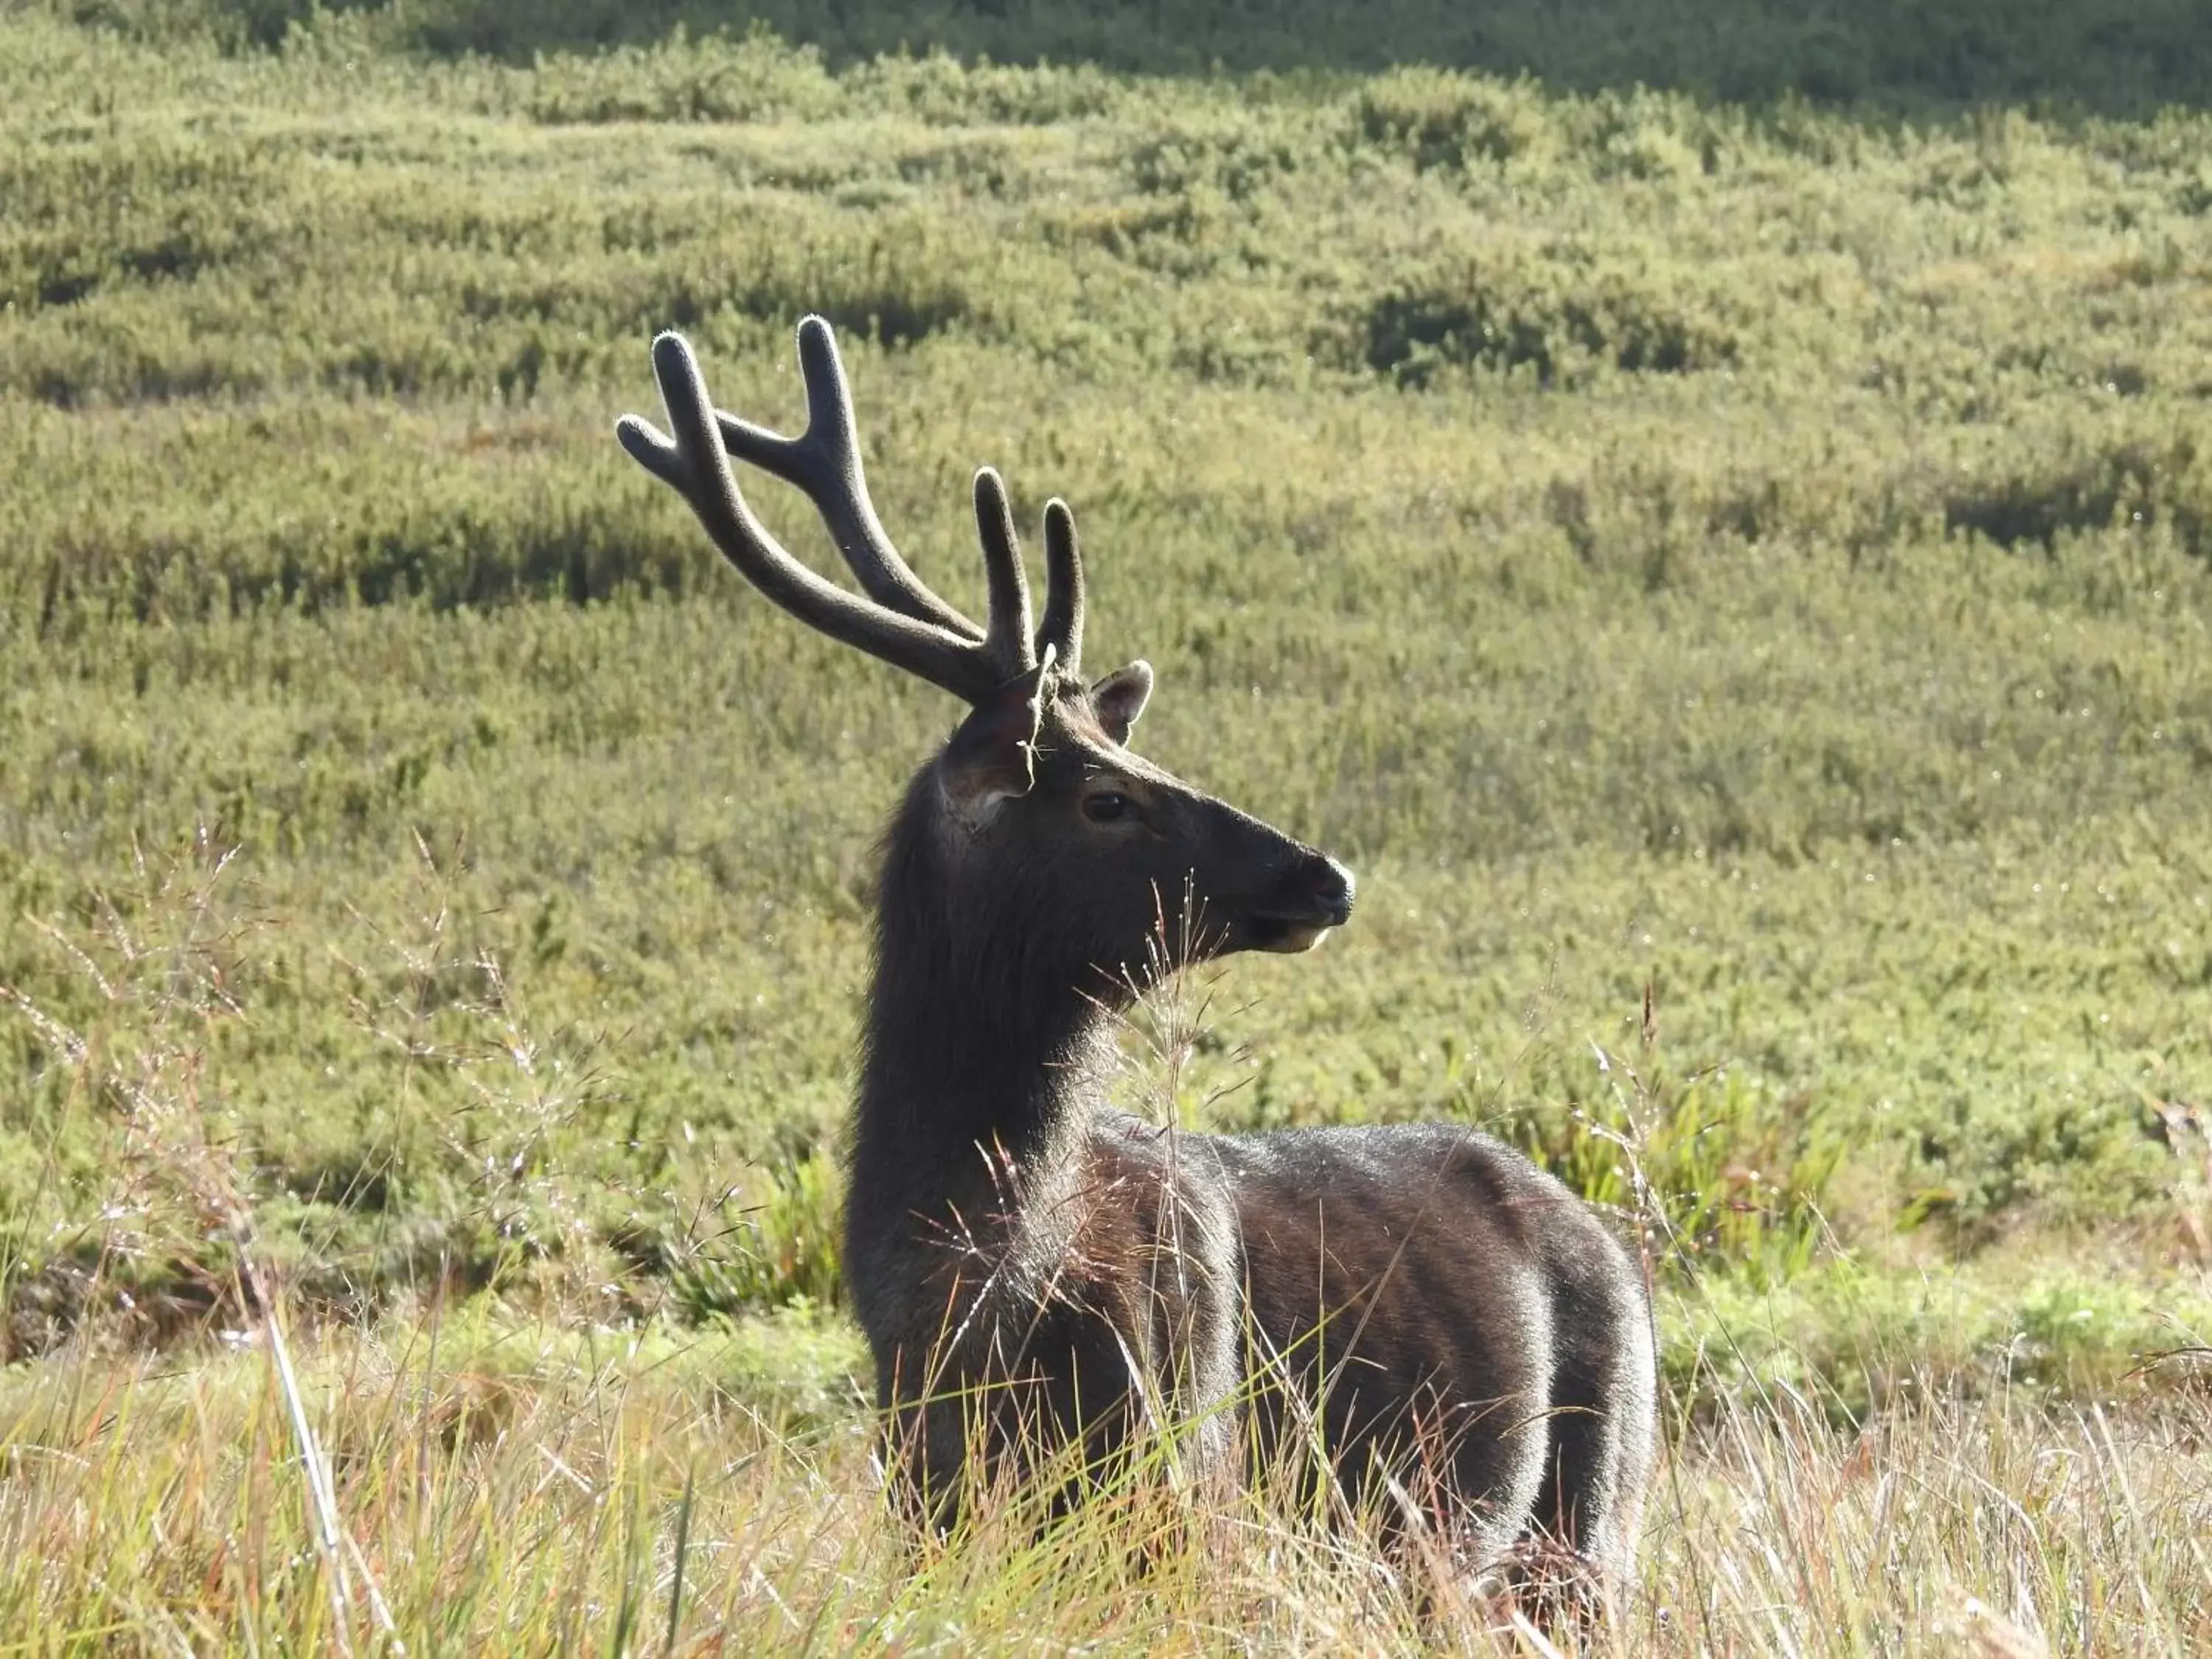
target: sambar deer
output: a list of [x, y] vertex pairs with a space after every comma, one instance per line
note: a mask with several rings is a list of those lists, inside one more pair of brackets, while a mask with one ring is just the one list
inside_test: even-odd
[[[1381, 1495], [1405, 1527], [1435, 1528], [1470, 1569], [1547, 1551], [1608, 1577], [1627, 1568], [1654, 1447], [1656, 1373], [1646, 1291], [1636, 1263], [1583, 1202], [1505, 1145], [1456, 1124], [1210, 1136], [1166, 1130], [1109, 1106], [1115, 1021], [1146, 983], [1195, 961], [1244, 951], [1304, 951], [1352, 914], [1353, 879], [1335, 860], [1176, 779], [1129, 746], [1155, 678], [1141, 659], [1086, 683], [1085, 575], [1070, 509], [1055, 499], [1043, 513], [1048, 590], [1036, 628], [1005, 487], [988, 468], [973, 480], [988, 599], [982, 627], [927, 589], [885, 535], [867, 494], [848, 389], [829, 325], [810, 316], [798, 330], [808, 424], [795, 440], [714, 410], [685, 341], [661, 334], [653, 357], [673, 439], [629, 416], [617, 428], [628, 453], [685, 497], [718, 549], [757, 590], [803, 622], [953, 694], [970, 712], [911, 783], [886, 835], [850, 1164], [845, 1261], [853, 1305], [871, 1346], [898, 1488], [924, 1519], [951, 1525], [972, 1449], [983, 1468], [1024, 1470], [1040, 1445], [1109, 1467], [1144, 1423], [1182, 1422], [1200, 1461], [1234, 1479], [1239, 1456], [1316, 1447], [1342, 1491]], [[832, 584], [793, 557], [759, 522], [736, 483], [732, 455], [809, 495], [866, 597]]]

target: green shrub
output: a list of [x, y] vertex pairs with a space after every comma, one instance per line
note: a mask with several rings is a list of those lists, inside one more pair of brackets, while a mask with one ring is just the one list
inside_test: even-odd
[[1407, 153], [1418, 168], [1470, 167], [1507, 161], [1535, 149], [1545, 142], [1550, 129], [1542, 96], [1527, 82], [1505, 85], [1429, 69], [1403, 69], [1363, 83], [1352, 104], [1359, 136], [1369, 143]]
[[808, 118], [827, 113], [841, 102], [837, 85], [823, 70], [818, 53], [789, 47], [759, 28], [738, 40], [714, 35], [692, 42], [679, 26], [667, 39], [647, 47], [623, 46], [593, 57], [564, 53], [540, 61], [526, 106], [532, 118], [548, 124], [625, 122], [748, 122]]
[[1423, 386], [1445, 368], [1529, 368], [1540, 383], [1572, 382], [1596, 365], [1630, 374], [1678, 374], [1723, 367], [1738, 361], [1738, 339], [1717, 295], [1698, 292], [1686, 276], [1628, 250], [1564, 242], [1444, 259], [1398, 277], [1365, 307], [1364, 363], [1405, 386]]

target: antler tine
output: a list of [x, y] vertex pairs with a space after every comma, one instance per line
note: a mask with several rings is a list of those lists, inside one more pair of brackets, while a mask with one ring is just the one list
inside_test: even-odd
[[753, 515], [737, 484], [697, 364], [687, 343], [674, 332], [664, 332], [653, 343], [655, 372], [673, 434], [672, 441], [633, 415], [617, 422], [617, 437], [632, 458], [684, 496], [718, 549], [763, 595], [812, 627], [975, 703], [1002, 681], [988, 647], [961, 634], [856, 597], [822, 578], [790, 555]]
[[726, 412], [716, 412], [721, 439], [730, 453], [799, 489], [812, 500], [845, 561], [865, 591], [880, 605], [908, 617], [979, 641], [985, 631], [925, 586], [897, 550], [876, 514], [866, 483], [850, 390], [830, 323], [817, 315], [808, 315], [799, 324], [798, 346], [808, 410], [806, 428], [799, 438], [790, 439]]
[[1072, 678], [1079, 673], [1085, 611], [1085, 580], [1073, 514], [1065, 501], [1056, 497], [1048, 502], [1043, 514], [1048, 586], [1043, 617], [1036, 633], [1035, 647], [1040, 658], [1048, 647], [1055, 652], [1060, 672]]
[[1003, 480], [994, 468], [979, 468], [973, 483], [975, 514], [986, 566], [990, 623], [985, 646], [1002, 680], [1010, 680], [1036, 667], [1038, 657], [1031, 641], [1029, 593], [1012, 513]]

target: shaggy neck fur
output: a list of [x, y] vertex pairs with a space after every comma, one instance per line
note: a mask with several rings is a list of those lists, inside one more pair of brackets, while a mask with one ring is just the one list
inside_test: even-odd
[[1115, 1056], [1105, 982], [1067, 958], [1067, 947], [1014, 879], [991, 893], [966, 891], [930, 770], [916, 781], [887, 839], [878, 905], [874, 982], [869, 1001], [853, 1156], [855, 1199], [878, 1213], [933, 1213], [990, 1181], [979, 1146], [1006, 1158], [1033, 1180], [1075, 1152]]

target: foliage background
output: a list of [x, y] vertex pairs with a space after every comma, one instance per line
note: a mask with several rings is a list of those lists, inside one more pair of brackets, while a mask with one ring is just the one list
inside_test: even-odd
[[1075, 62], [1146, 74], [1260, 70], [1364, 73], [1406, 63], [1534, 77], [1581, 92], [1643, 83], [1751, 102], [1795, 94], [1818, 100], [1940, 112], [1977, 101], [2069, 101], [2112, 113], [2149, 114], [2163, 103], [2198, 101], [2212, 79], [2212, 30], [2191, 0], [1853, 0], [1814, 7], [1783, 0], [1520, 0], [1474, 6], [1438, 0], [1110, 0], [1086, 6], [1046, 0], [848, 0], [824, 5], [715, 0], [414, 0], [400, 7], [374, 0], [75, 0], [78, 19], [136, 29], [203, 28], [229, 42], [278, 45], [289, 29], [335, 12], [381, 13], [388, 40], [436, 52], [477, 52], [526, 62], [534, 52], [657, 41], [678, 27], [700, 36], [765, 25], [787, 40], [820, 47], [834, 65], [931, 48], [1006, 63]]
[[[474, 1061], [431, 1066], [392, 1021], [527, 1020], [604, 1074], [533, 1113], [545, 1168], [578, 1187], [574, 1235], [648, 1274], [666, 1263], [676, 1188], [726, 1176], [769, 1191], [833, 1157], [863, 957], [872, 828], [947, 711], [761, 607], [606, 439], [608, 415], [651, 398], [641, 342], [664, 323], [693, 334], [726, 402], [791, 421], [790, 325], [818, 307], [845, 331], [884, 514], [949, 592], [969, 591], [961, 480], [990, 458], [1030, 500], [1066, 493], [1091, 532], [1107, 637], [1164, 670], [1150, 747], [1221, 792], [1342, 852], [1365, 878], [1361, 923], [1315, 962], [1239, 964], [1212, 1116], [1232, 1126], [1452, 1113], [1500, 1121], [1559, 1160], [1650, 982], [1672, 1078], [1745, 1137], [1698, 1181], [1759, 1175], [1863, 1243], [1935, 1218], [1946, 1252], [2119, 1222], [2166, 1255], [2208, 1071], [2206, 551], [2212, 544], [2207, 124], [2178, 110], [2144, 124], [1987, 109], [1927, 126], [1407, 69], [1340, 83], [1151, 79], [894, 56], [842, 69], [758, 33], [507, 64], [394, 54], [395, 15], [329, 16], [276, 54], [82, 27], [33, 10], [9, 21], [0, 443], [8, 451], [5, 982], [64, 1024], [115, 1016], [56, 943], [191, 833], [245, 851], [228, 903], [276, 920], [238, 950], [251, 1011], [212, 1058], [225, 1140], [343, 1281], [369, 1290], [435, 1249], [493, 1272], [480, 1146], [442, 1127], [474, 1087]], [[3, 1178], [31, 1273], [94, 1198], [104, 1154], [39, 1028], [13, 1022]]]
[[[727, 1333], [737, 1397], [850, 1417], [835, 1244], [838, 1156], [878, 823], [951, 711], [775, 614], [720, 568], [682, 508], [616, 453], [611, 416], [651, 406], [650, 332], [684, 327], [725, 404], [794, 423], [792, 324], [817, 308], [841, 328], [884, 517], [940, 589], [973, 601], [968, 470], [1000, 464], [1024, 506], [1070, 497], [1093, 562], [1098, 646], [1161, 668], [1146, 751], [1355, 866], [1360, 916], [1316, 958], [1236, 963], [1163, 1069], [1155, 1034], [1133, 1033], [1132, 1104], [1226, 1128], [1433, 1115], [1488, 1123], [1657, 1227], [1669, 1385], [1688, 1419], [1775, 1387], [1851, 1425], [1911, 1391], [2086, 1401], [2160, 1392], [2190, 1371], [2144, 1362], [2206, 1329], [2212, 1033], [2212, 119], [2164, 101], [2211, 84], [2193, 9], [1844, 7], [1380, 9], [1179, 7], [1172, 31], [1127, 9], [848, 7], [761, 14], [795, 33], [708, 32], [747, 11], [440, 5], [331, 12], [118, 3], [0, 10], [0, 1262], [14, 1361], [247, 1328], [246, 1237], [303, 1316], [403, 1329], [447, 1291], [574, 1330]], [[925, 39], [999, 60], [886, 50]]]

